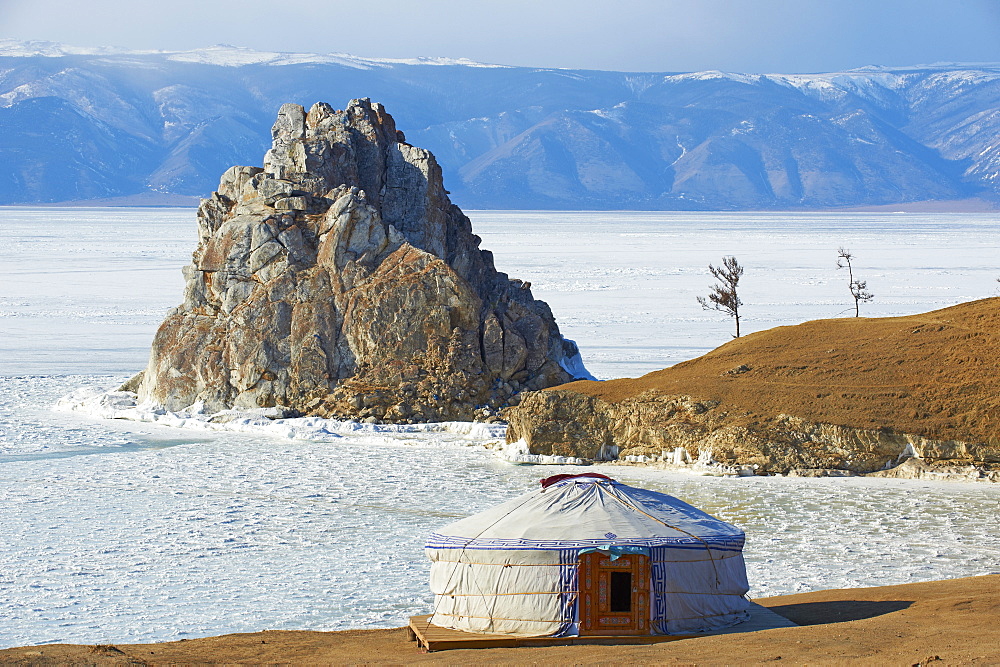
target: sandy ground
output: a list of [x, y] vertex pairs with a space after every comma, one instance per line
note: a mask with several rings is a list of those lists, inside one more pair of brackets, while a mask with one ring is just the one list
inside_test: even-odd
[[1000, 665], [1000, 644], [995, 639], [1000, 620], [1000, 575], [872, 588], [821, 591], [755, 600], [797, 623], [802, 627], [679, 640], [651, 646], [579, 646], [505, 649], [452, 650], [420, 654], [404, 628], [337, 632], [270, 631], [155, 644], [102, 646], [56, 645], [16, 648], [0, 651], [0, 663], [30, 665], [66, 664], [89, 665], [245, 663], [262, 664], [396, 664], [415, 663], [460, 664], [757, 664], [761, 663], [898, 665], [951, 664]]

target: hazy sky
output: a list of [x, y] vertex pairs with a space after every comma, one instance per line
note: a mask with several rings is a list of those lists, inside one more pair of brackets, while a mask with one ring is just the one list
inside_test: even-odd
[[687, 71], [711, 69], [750, 72], [807, 72], [837, 70], [872, 64], [901, 65], [947, 61], [1000, 62], [1000, 0], [309, 0], [0, 0], [0, 38], [54, 41], [83, 46], [117, 46], [141, 49], [183, 50], [223, 43], [271, 51], [343, 52], [372, 57], [444, 56], [515, 65], [645, 71]]

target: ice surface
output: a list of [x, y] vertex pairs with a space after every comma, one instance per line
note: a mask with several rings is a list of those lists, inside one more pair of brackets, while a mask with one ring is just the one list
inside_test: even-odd
[[[392, 428], [235, 415], [228, 430], [209, 426], [205, 414], [149, 414], [152, 423], [94, 417], [138, 409], [124, 393], [99, 399], [143, 366], [156, 325], [181, 296], [181, 270], [195, 242], [194, 211], [186, 210], [0, 209], [5, 241], [0, 247], [0, 647], [61, 641], [88, 643], [152, 641], [266, 629], [334, 629], [403, 625], [407, 616], [431, 610], [423, 541], [433, 530], [521, 493], [542, 477], [579, 468], [513, 466], [483, 446], [497, 441], [496, 427], [461, 425]], [[731, 321], [700, 310], [693, 296], [708, 292], [707, 264], [734, 253], [745, 266], [746, 330], [847, 313], [846, 277], [835, 268], [837, 246], [850, 247], [876, 298], [863, 312], [872, 315], [907, 314], [995, 294], [1000, 233], [990, 215], [554, 213], [472, 212], [473, 224], [501, 270], [533, 283], [533, 294], [550, 302], [564, 333], [578, 341], [588, 368], [600, 377], [639, 374], [694, 356], [728, 340]], [[591, 469], [672, 494], [746, 529], [752, 596], [825, 588], [901, 583], [1000, 571], [1000, 486], [884, 480], [691, 477], [637, 467], [600, 465]], [[78, 412], [51, 409], [65, 396]]]
[[473, 211], [469, 213], [484, 248], [493, 251], [498, 269], [532, 283], [532, 293], [549, 304], [564, 335], [577, 341], [588, 370], [600, 379], [641, 375], [705, 353], [729, 340], [734, 330], [732, 320], [716, 312], [702, 310], [694, 297], [707, 294], [713, 281], [706, 266], [720, 263], [723, 255], [735, 255], [746, 270], [741, 281], [741, 332], [746, 333], [816, 319], [854, 315], [846, 271], [836, 269], [837, 248], [843, 246], [854, 252], [856, 277], [867, 282], [876, 299], [862, 306], [863, 317], [913, 314], [998, 294], [996, 255], [1000, 254], [1000, 229], [993, 214], [814, 213], [512, 212]]
[[198, 238], [193, 209], [35, 208], [5, 207], [0, 208], [0, 228], [5, 236], [0, 247], [0, 375], [94, 373], [134, 373], [145, 367], [153, 333], [169, 309], [179, 304], [183, 295], [182, 266], [188, 263]]
[[498, 447], [493, 447], [495, 455], [502, 460], [514, 464], [559, 465], [583, 465], [584, 461], [578, 458], [555, 455], [543, 455], [531, 454], [527, 443], [523, 438], [510, 443], [503, 443]]
[[[576, 379], [596, 380], [597, 378], [590, 373], [585, 366], [581, 354], [578, 352], [571, 357], [560, 360], [560, 366], [572, 377]], [[568, 341], [575, 344], [575, 342], [568, 338]]]
[[[471, 211], [474, 228], [494, 255], [499, 270], [532, 283], [532, 294], [550, 304], [564, 335], [578, 342], [586, 368], [598, 378], [640, 375], [704, 353], [730, 339], [733, 322], [719, 313], [702, 311], [695, 299], [713, 284], [706, 266], [731, 253], [747, 268], [741, 284], [743, 303], [742, 329], [747, 332], [814, 319], [854, 314], [845, 271], [836, 269], [837, 247], [845, 246], [854, 252], [857, 273], [876, 297], [861, 310], [867, 316], [905, 315], [996, 295], [1000, 230], [992, 214], [527, 212]], [[155, 327], [182, 296], [181, 266], [188, 263], [197, 237], [191, 209], [133, 209], [1, 208], [0, 219], [6, 240], [0, 251], [0, 375], [133, 373], [144, 367]]]

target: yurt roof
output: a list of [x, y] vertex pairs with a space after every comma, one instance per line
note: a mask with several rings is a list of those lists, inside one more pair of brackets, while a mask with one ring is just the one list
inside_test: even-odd
[[565, 475], [543, 481], [543, 488], [535, 489], [487, 510], [451, 524], [431, 535], [427, 548], [504, 549], [554, 549], [620, 546], [703, 548], [709, 545], [715, 550], [741, 550], [744, 542], [744, 531], [665, 493], [641, 489], [617, 482], [602, 475]]

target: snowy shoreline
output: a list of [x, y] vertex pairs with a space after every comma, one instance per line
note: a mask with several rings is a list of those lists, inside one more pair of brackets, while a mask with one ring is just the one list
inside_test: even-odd
[[[697, 476], [750, 478], [757, 477], [753, 466], [724, 464], [713, 460], [711, 451], [700, 451], [697, 458], [692, 458], [682, 447], [657, 458], [632, 456], [606, 461], [592, 461], [570, 456], [532, 454], [526, 441], [506, 442], [507, 424], [457, 421], [407, 424], [371, 423], [315, 417], [283, 417], [286, 411], [280, 408], [231, 409], [209, 414], [200, 403], [179, 411], [169, 411], [161, 406], [139, 402], [135, 393], [127, 391], [107, 391], [91, 386], [79, 388], [60, 398], [53, 407], [55, 411], [79, 414], [99, 420], [123, 420], [189, 430], [255, 434], [290, 440], [332, 442], [347, 437], [375, 436], [380, 437], [444, 434], [457, 436], [470, 446], [482, 446], [503, 462], [516, 465], [571, 466], [600, 465], [645, 468]], [[991, 483], [990, 478], [981, 478], [976, 466], [955, 466], [939, 471], [922, 470], [919, 466], [904, 466], [897, 478], [932, 480], [950, 482]], [[777, 477], [830, 478], [867, 477], [886, 479], [890, 477], [874, 474], [859, 474], [837, 469], [792, 470], [786, 475], [768, 475]]]
[[479, 422], [444, 422], [409, 424], [371, 424], [354, 421], [342, 421], [317, 417], [282, 417], [283, 410], [279, 408], [262, 408], [205, 413], [203, 405], [197, 404], [180, 411], [169, 411], [160, 406], [138, 402], [136, 394], [126, 391], [105, 391], [92, 387], [82, 387], [59, 399], [53, 407], [56, 411], [76, 413], [99, 419], [121, 419], [177, 428], [205, 431], [222, 431], [260, 434], [294, 440], [331, 441], [350, 436], [375, 434], [444, 433], [465, 436], [472, 440], [492, 440], [504, 437], [506, 426]]

